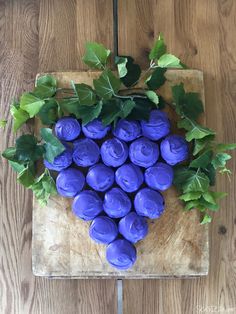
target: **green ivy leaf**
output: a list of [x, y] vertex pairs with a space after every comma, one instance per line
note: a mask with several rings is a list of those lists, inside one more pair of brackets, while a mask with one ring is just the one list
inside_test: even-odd
[[44, 146], [45, 150], [44, 158], [48, 161], [48, 162], [53, 163], [55, 157], [56, 157], [62, 153], [65, 149], [64, 145], [58, 140], [56, 136], [54, 136], [51, 129], [49, 128], [41, 128], [40, 133], [41, 136], [45, 142]]
[[40, 177], [37, 178], [30, 188], [31, 188], [35, 196], [41, 205], [42, 206], [46, 205], [50, 196], [52, 195], [56, 195], [57, 193], [55, 182], [51, 176], [49, 172], [46, 168], [44, 172]]
[[185, 202], [193, 200], [196, 200], [200, 198], [202, 194], [202, 192], [189, 192], [187, 193], [186, 193], [180, 196], [179, 199], [185, 201]]
[[58, 119], [58, 104], [56, 100], [52, 99], [51, 100], [45, 101], [45, 103], [41, 108], [38, 114], [38, 116], [43, 124], [46, 125], [50, 125], [55, 123]]
[[165, 83], [166, 79], [164, 75], [166, 71], [166, 69], [164, 68], [156, 68], [151, 75], [146, 81], [147, 86], [152, 90], [156, 90], [162, 86]]
[[56, 88], [57, 86], [57, 81], [54, 76], [48, 75], [44, 75], [39, 77], [38, 76], [36, 83], [36, 87], [43, 86], [53, 87]]
[[78, 109], [80, 105], [78, 99], [76, 98], [69, 98], [67, 99], [57, 100], [59, 104], [60, 108], [64, 113], [68, 113], [76, 115], [78, 114]]
[[154, 60], [158, 59], [163, 55], [166, 53], [166, 47], [163, 36], [164, 35], [160, 34], [154, 45], [149, 54], [149, 58], [150, 60]]
[[127, 100], [123, 102], [121, 100], [120, 105], [120, 118], [125, 118], [131, 113], [134, 108], [135, 108], [136, 104], [133, 100], [127, 99], [129, 100]]
[[175, 56], [171, 54], [164, 54], [158, 59], [157, 63], [159, 67], [164, 68], [182, 68], [182, 65], [180, 63], [180, 59], [179, 59]]
[[34, 117], [40, 110], [41, 108], [45, 103], [45, 101], [37, 97], [31, 93], [25, 93], [21, 96], [20, 101], [20, 108], [25, 111], [29, 113], [30, 118]]
[[79, 100], [80, 105], [94, 105], [96, 102], [96, 95], [91, 87], [92, 86], [90, 86], [86, 84], [83, 83], [79, 84], [73, 84], [74, 88]]
[[210, 164], [204, 169], [201, 170], [206, 174], [209, 179], [210, 183], [210, 186], [214, 186], [215, 184], [216, 175], [216, 171], [212, 164]]
[[1, 121], [0, 119], [0, 128], [5, 128], [5, 127], [7, 123], [7, 121], [2, 119]]
[[147, 96], [149, 100], [150, 100], [158, 107], [159, 102], [159, 98], [157, 94], [153, 91], [146, 91], [146, 93], [145, 93]]
[[149, 99], [135, 98], [132, 100], [135, 102], [135, 106], [132, 111], [128, 116], [127, 119], [132, 120], [144, 120], [148, 121], [150, 114], [151, 109], [153, 109], [153, 104]]
[[175, 107], [177, 114], [184, 116], [192, 120], [197, 120], [200, 114], [204, 112], [204, 110], [202, 102], [198, 93], [191, 92], [189, 93], [185, 93], [183, 83], [178, 84], [180, 85], [176, 85], [172, 87], [172, 94]]
[[183, 189], [184, 193], [191, 192], [205, 192], [209, 187], [209, 178], [203, 172], [198, 170], [198, 171], [191, 174], [186, 181], [186, 182], [183, 183]]
[[226, 162], [232, 158], [229, 154], [225, 153], [217, 153], [211, 163], [212, 163], [212, 164], [215, 169], [220, 168], [224, 168], [226, 166]]
[[193, 154], [194, 156], [198, 154], [201, 151], [207, 146], [210, 146], [210, 143], [214, 140], [215, 136], [216, 135], [209, 135], [201, 139], [195, 139], [194, 142], [194, 147]]
[[118, 118], [121, 112], [121, 109], [120, 104], [121, 100], [117, 99], [111, 99], [111, 100], [103, 104], [103, 106], [101, 114], [102, 123], [105, 125], [109, 125], [110, 124]]
[[29, 167], [24, 168], [18, 175], [17, 178], [18, 182], [22, 184], [24, 186], [28, 188], [29, 187], [34, 183], [34, 175], [31, 171]]
[[24, 165], [14, 161], [9, 160], [9, 163], [13, 170], [18, 173], [22, 172], [25, 168], [25, 167]]
[[82, 119], [82, 124], [85, 125], [92, 121], [93, 120], [99, 117], [100, 114], [103, 106], [103, 104], [101, 100], [98, 104], [91, 106], [83, 105], [85, 106], [79, 106], [76, 115], [76, 117]]
[[176, 85], [171, 88], [172, 92], [173, 101], [176, 107], [176, 110], [178, 114], [182, 114], [181, 113], [179, 109], [180, 106], [183, 100], [185, 95], [184, 84], [182, 83], [178, 84], [180, 85]]
[[205, 214], [203, 218], [204, 219], [202, 219], [200, 224], [203, 225], [211, 222], [212, 221], [212, 217], [207, 214]]
[[128, 71], [126, 65], [128, 61], [128, 58], [127, 57], [117, 56], [115, 58], [115, 63], [117, 66], [119, 77], [121, 78], [125, 77]]
[[42, 156], [44, 152], [44, 150], [43, 146], [39, 145], [38, 144], [37, 138], [32, 135], [28, 134], [27, 134], [20, 136], [16, 141], [16, 150], [15, 154], [16, 158], [16, 161], [28, 163], [26, 162], [33, 162], [40, 159]]
[[209, 135], [215, 135], [215, 132], [212, 130], [206, 127], [201, 126], [201, 125], [194, 122], [192, 122], [192, 126], [191, 130], [190, 130], [186, 133], [185, 137], [188, 142], [192, 141], [194, 139], [201, 139]]
[[203, 211], [205, 210], [204, 206], [202, 206], [199, 202], [199, 200], [194, 200], [186, 202], [185, 207], [183, 209], [184, 211], [188, 211], [192, 209], [200, 209], [198, 210]]
[[14, 147], [10, 147], [6, 149], [5, 149], [3, 153], [2, 154], [3, 157], [8, 160], [13, 161], [17, 161], [16, 154], [16, 148]]
[[19, 104], [15, 103], [13, 103], [10, 108], [10, 112], [13, 117], [14, 124], [13, 125], [13, 129], [15, 133], [30, 117], [28, 113], [19, 107]]
[[118, 63], [117, 64], [119, 76], [120, 77], [123, 84], [127, 87], [129, 87], [133, 85], [139, 80], [141, 73], [141, 69], [139, 65], [134, 63], [134, 59], [132, 57], [128, 56], [122, 56], [117, 58], [121, 58], [120, 59], [116, 59]]
[[210, 163], [212, 159], [213, 155], [213, 151], [209, 150], [203, 153], [197, 158], [192, 161], [189, 165], [190, 168], [203, 168], [207, 167]]
[[227, 150], [232, 150], [236, 149], [236, 143], [227, 144], [221, 143], [220, 143], [216, 145], [216, 151], [219, 152], [223, 152]]
[[86, 50], [85, 54], [82, 59], [85, 64], [92, 68], [103, 69], [105, 68], [107, 61], [108, 58], [111, 52], [111, 51], [107, 49], [101, 44], [99, 44], [95, 42], [90, 42], [86, 44]]
[[111, 98], [113, 96], [119, 91], [121, 84], [120, 80], [113, 74], [111, 70], [106, 70], [102, 72], [101, 76], [97, 79], [93, 80], [93, 83], [96, 91], [99, 96], [104, 99], [107, 100]]
[[219, 209], [219, 204], [213, 204], [207, 201], [202, 197], [199, 201], [200, 201], [200, 205], [204, 207], [206, 211], [206, 209], [213, 211], [218, 211]]
[[56, 88], [54, 87], [44, 85], [40, 85], [40, 86], [35, 87], [32, 93], [32, 94], [38, 98], [42, 99], [43, 100], [47, 98], [49, 98], [55, 95], [56, 91]]
[[215, 204], [216, 204], [216, 200], [213, 193], [211, 191], [207, 191], [203, 193], [202, 196], [206, 202], [207, 201], [208, 203]]

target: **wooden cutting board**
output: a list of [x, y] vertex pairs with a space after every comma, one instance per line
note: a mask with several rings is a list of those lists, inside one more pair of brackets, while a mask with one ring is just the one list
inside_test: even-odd
[[[41, 207], [35, 198], [33, 204], [33, 215], [32, 266], [34, 275], [58, 278], [136, 278], [185, 277], [208, 275], [209, 265], [209, 252], [208, 227], [199, 225], [199, 215], [197, 211], [182, 212], [182, 203], [178, 200], [176, 191], [174, 187], [163, 193], [167, 207], [160, 219], [149, 221], [149, 232], [147, 237], [136, 245], [138, 258], [136, 264], [130, 269], [126, 271], [117, 271], [108, 264], [105, 257], [105, 246], [93, 242], [88, 235], [89, 222], [85, 222], [78, 219], [71, 213], [71, 200], [57, 196], [51, 199], [46, 207]], [[171, 101], [171, 93], [170, 86], [177, 83], [183, 82], [186, 90], [200, 93], [204, 103], [204, 94], [203, 73], [197, 70], [167, 70], [166, 75], [167, 80], [160, 90], [161, 94], [167, 101]], [[77, 83], [86, 83], [92, 86], [92, 81], [99, 76], [99, 72], [58, 72], [52, 73], [58, 80], [60, 87], [69, 87], [71, 79]], [[171, 114], [171, 120], [176, 120], [175, 115]], [[142, 87], [143, 83], [138, 86]]]

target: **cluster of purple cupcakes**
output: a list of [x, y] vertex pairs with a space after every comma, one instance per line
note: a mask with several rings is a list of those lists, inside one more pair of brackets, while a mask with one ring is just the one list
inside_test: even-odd
[[184, 138], [178, 135], [170, 135], [170, 123], [166, 113], [160, 110], [152, 110], [148, 121], [132, 121], [120, 119], [113, 130], [108, 126], [104, 126], [100, 120], [96, 119], [81, 128], [79, 121], [72, 117], [64, 117], [55, 124], [55, 133], [65, 147], [65, 151], [51, 163], [44, 161], [46, 168], [59, 172], [56, 181], [58, 193], [64, 197], [74, 198], [72, 205], [72, 210], [75, 216], [86, 221], [91, 221], [89, 232], [90, 237], [98, 243], [106, 244], [106, 258], [113, 267], [122, 270], [128, 269], [135, 263], [137, 256], [134, 244], [145, 238], [148, 233], [148, 227], [147, 218], [154, 219], [161, 217], [165, 207], [164, 199], [161, 193], [172, 185], [173, 177], [173, 171], [172, 167], [188, 158], [188, 146]]

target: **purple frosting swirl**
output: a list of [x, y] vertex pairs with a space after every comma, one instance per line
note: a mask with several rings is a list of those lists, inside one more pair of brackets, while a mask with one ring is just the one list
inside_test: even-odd
[[167, 137], [161, 142], [160, 148], [162, 157], [167, 163], [171, 165], [175, 165], [187, 159], [188, 157], [188, 151], [189, 153], [188, 145], [186, 141], [183, 136], [177, 135], [171, 135]]
[[122, 189], [123, 190], [127, 192], [133, 192], [139, 189], [139, 188], [143, 182], [143, 174], [139, 167], [131, 163], [123, 165], [121, 167], [116, 170], [115, 176], [116, 182]]
[[112, 138], [104, 142], [101, 147], [101, 156], [103, 161], [105, 165], [115, 167], [117, 167], [123, 164], [126, 160], [128, 156], [128, 149], [127, 145], [123, 142], [116, 138]]
[[77, 193], [81, 191], [84, 185], [85, 181], [84, 175], [77, 169], [73, 168], [68, 168], [66, 169], [61, 171], [57, 177], [56, 181], [56, 185], [58, 193], [61, 195], [65, 197], [74, 197]]
[[118, 138], [123, 141], [128, 142], [132, 141], [137, 138], [141, 136], [141, 129], [140, 125], [138, 121], [131, 121], [123, 119], [120, 119], [117, 124], [114, 130], [113, 129], [113, 134]]
[[169, 134], [170, 130], [170, 123], [167, 115], [164, 111], [158, 110], [152, 110], [150, 114], [149, 121], [141, 121], [142, 133], [143, 135], [152, 140], [158, 140], [165, 136]]
[[110, 126], [104, 126], [100, 120], [98, 119], [94, 119], [94, 120], [83, 126], [82, 125], [82, 130], [85, 136], [92, 139], [100, 139], [104, 138], [110, 129]]
[[102, 192], [107, 190], [113, 185], [114, 181], [114, 173], [112, 169], [100, 163], [100, 164], [95, 165], [90, 168], [87, 174], [86, 179], [87, 182], [90, 187], [97, 191], [102, 191]]
[[55, 133], [57, 137], [61, 140], [67, 141], [71, 141], [75, 139], [80, 135], [81, 129], [79, 121], [74, 118], [70, 117], [64, 117], [60, 119], [59, 119], [56, 124], [55, 127]]
[[85, 190], [81, 192], [75, 197], [75, 198], [72, 205], [72, 210], [75, 215], [80, 218], [87, 221], [92, 220], [97, 216], [103, 211], [102, 201], [98, 195], [95, 191]]
[[134, 206], [137, 213], [138, 214], [152, 219], [159, 218], [163, 212], [164, 210], [164, 199], [162, 195], [160, 193], [149, 188], [144, 188], [139, 191], [136, 195], [134, 199]]
[[73, 159], [76, 164], [77, 165], [81, 167], [87, 167], [93, 165], [98, 162], [100, 154], [99, 148], [97, 144], [92, 140], [87, 138], [83, 138], [85, 139], [80, 139], [74, 142], [74, 145], [75, 149], [73, 155]]
[[129, 156], [131, 161], [135, 164], [139, 166], [147, 168], [155, 164], [159, 157], [159, 149], [157, 144], [144, 137], [141, 138], [136, 140], [130, 145], [129, 152]]
[[140, 216], [135, 212], [131, 212], [128, 214], [120, 220], [119, 225], [119, 231], [123, 236], [125, 238], [129, 241], [133, 243], [135, 243], [145, 238], [148, 233], [148, 225], [146, 220], [144, 217]]
[[46, 160], [44, 160], [44, 163], [45, 167], [51, 170], [58, 171], [58, 172], [69, 167], [72, 163], [72, 150], [70, 147], [66, 146], [65, 145], [65, 149], [61, 154], [54, 158], [54, 159], [53, 163], [51, 163]]
[[118, 234], [118, 228], [115, 222], [110, 218], [106, 216], [97, 216], [92, 222], [89, 229], [89, 234], [90, 236], [95, 242], [100, 243], [108, 244], [116, 239]]
[[107, 246], [106, 255], [107, 260], [111, 266], [120, 270], [125, 270], [131, 267], [132, 267], [136, 260], [137, 257], [136, 248], [133, 246], [134, 245], [125, 239], [119, 239], [112, 242]]
[[124, 191], [123, 191], [119, 188], [114, 188], [105, 193], [103, 206], [106, 213], [106, 214], [112, 218], [120, 218], [126, 215], [131, 209], [131, 202], [129, 198]]
[[172, 185], [174, 173], [172, 168], [171, 166], [167, 164], [162, 162], [158, 162], [153, 166], [145, 170], [145, 181], [148, 186], [153, 189], [162, 191], [166, 190]]

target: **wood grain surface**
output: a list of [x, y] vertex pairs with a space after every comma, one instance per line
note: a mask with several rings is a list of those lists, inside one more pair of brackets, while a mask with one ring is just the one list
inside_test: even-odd
[[[176, 189], [172, 187], [163, 193], [165, 200], [165, 211], [160, 219], [149, 220], [149, 233], [145, 239], [136, 244], [138, 258], [134, 266], [126, 271], [119, 271], [111, 267], [107, 262], [105, 256], [106, 246], [94, 243], [89, 236], [89, 228], [90, 222], [85, 222], [75, 217], [71, 210], [72, 200], [57, 196], [51, 198], [47, 206], [42, 207], [34, 197], [32, 237], [32, 263], [33, 273], [38, 276], [42, 276], [68, 278], [90, 278], [94, 277], [107, 278], [136, 278], [185, 277], [207, 275], [209, 266], [208, 225], [201, 226], [198, 211], [183, 212], [183, 203], [178, 199]], [[186, 92], [199, 92], [204, 103], [204, 96], [203, 75], [201, 71], [193, 70], [168, 70], [165, 75], [166, 81], [159, 92], [167, 102], [172, 102], [171, 86], [184, 82]], [[71, 80], [77, 83], [85, 83], [92, 86], [94, 79], [98, 78], [101, 72], [97, 71], [79, 72], [53, 72], [52, 75], [57, 78], [59, 87], [70, 87]], [[172, 110], [168, 110], [172, 115], [172, 130], [176, 128], [175, 122], [177, 117], [173, 114]], [[143, 88], [146, 77], [144, 75], [142, 80], [135, 88]], [[36, 120], [36, 130], [38, 130], [40, 122]], [[80, 168], [85, 174], [84, 169]]]
[[[230, 142], [236, 141], [235, 134], [236, 110], [235, 105], [236, 91], [236, 63], [235, 58], [236, 44], [235, 27], [236, 1], [230, 0], [119, 0], [119, 52], [134, 55], [141, 64], [145, 67], [147, 52], [160, 30], [164, 33], [170, 51], [179, 56], [191, 67], [203, 70], [205, 79], [207, 125], [217, 130], [219, 140]], [[112, 0], [0, 0], [0, 112], [1, 118], [9, 119], [9, 102], [23, 91], [33, 87], [36, 72], [85, 69], [80, 60], [84, 42], [88, 40], [97, 40], [112, 48]], [[0, 313], [9, 314], [59, 314], [116, 313], [116, 297], [115, 280], [50, 280], [33, 277], [31, 270], [31, 218], [32, 196], [16, 183], [16, 176], [8, 167], [6, 161], [1, 159], [0, 169], [0, 262]], [[211, 228], [211, 264], [209, 276], [205, 279], [183, 280], [129, 280], [124, 282], [124, 314], [131, 314], [220, 313], [236, 313], [235, 226], [236, 222], [235, 211], [235, 176], [228, 183], [227, 178], [219, 177], [217, 188], [230, 194], [222, 203], [221, 211], [215, 215]], [[5, 132], [0, 131], [0, 151], [13, 143], [15, 137], [11, 132], [10, 120]], [[229, 165], [235, 175], [236, 164], [232, 160]]]

